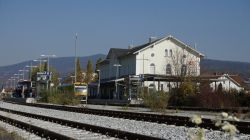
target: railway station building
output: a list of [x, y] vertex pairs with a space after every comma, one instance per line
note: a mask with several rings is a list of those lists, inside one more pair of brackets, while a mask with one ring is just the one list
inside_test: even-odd
[[105, 60], [100, 63], [100, 91], [98, 96], [103, 99], [115, 99], [119, 100], [126, 99], [134, 99], [138, 98], [138, 89], [143, 87], [143, 88], [151, 89], [153, 88], [157, 90], [169, 91], [174, 85], [172, 82], [178, 80], [178, 77], [184, 75], [190, 75], [195, 77], [200, 75], [200, 62], [204, 55], [198, 51], [193, 47], [186, 44], [172, 36], [167, 36], [162, 38], [157, 38], [151, 37], [148, 42], [142, 45], [136, 46], [130, 46], [127, 48], [111, 48], [108, 53]]

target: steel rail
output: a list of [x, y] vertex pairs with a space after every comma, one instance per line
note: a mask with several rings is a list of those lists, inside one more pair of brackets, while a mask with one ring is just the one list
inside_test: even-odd
[[[104, 116], [106, 116], [118, 118], [122, 118], [134, 120], [146, 121], [150, 122], [163, 123], [171, 125], [182, 126], [195, 127], [196, 125], [191, 122], [189, 117], [181, 116], [164, 115], [158, 114], [140, 113], [136, 112], [122, 111], [106, 110], [94, 109], [77, 107], [69, 106], [58, 105], [44, 104], [37, 104], [14, 102], [13, 101], [9, 103], [11, 103], [29, 106], [45, 108], [65, 111], [82, 113], [89, 114]], [[240, 132], [246, 134], [250, 134], [250, 122], [234, 121], [226, 120], [231, 123], [235, 125]], [[220, 128], [215, 126], [215, 122], [213, 120], [204, 118], [202, 120], [203, 122], [199, 125], [198, 126], [203, 128], [216, 130], [220, 130]]]
[[76, 122], [74, 121], [61, 119], [47, 116], [40, 115], [28, 113], [4, 108], [0, 107], [0, 110], [3, 111], [12, 113], [24, 116], [42, 120], [47, 121], [48, 121], [71, 127], [85, 130], [93, 132], [100, 133], [106, 135], [123, 139], [132, 140], [136, 139], [137, 140], [160, 140], [163, 138], [159, 138], [145, 135], [134, 133], [123, 131], [115, 129], [98, 126], [88, 124], [84, 123]]
[[73, 139], [67, 136], [63, 135], [62, 135], [52, 131], [36, 126], [28, 123], [24, 123], [24, 122], [9, 118], [5, 116], [0, 115], [0, 121], [2, 121], [10, 124], [15, 126], [16, 127], [20, 128], [34, 134], [39, 136], [43, 138], [55, 140], [70, 140]]

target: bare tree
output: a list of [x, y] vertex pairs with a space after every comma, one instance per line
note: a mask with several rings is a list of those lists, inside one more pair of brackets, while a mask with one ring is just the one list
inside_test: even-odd
[[[197, 76], [198, 74], [198, 62], [196, 58], [196, 56], [189, 52], [184, 48], [182, 49], [177, 49], [177, 48], [174, 50], [170, 49], [168, 53], [166, 55], [166, 64], [164, 67], [165, 70], [166, 68], [166, 74], [174, 76], [178, 76], [182, 77], [189, 76]], [[170, 66], [170, 70], [169, 68]]]

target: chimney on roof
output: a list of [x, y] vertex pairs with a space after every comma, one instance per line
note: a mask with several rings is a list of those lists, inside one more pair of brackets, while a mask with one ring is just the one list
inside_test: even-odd
[[151, 43], [156, 40], [157, 40], [157, 37], [150, 37], [149, 39], [149, 43]]

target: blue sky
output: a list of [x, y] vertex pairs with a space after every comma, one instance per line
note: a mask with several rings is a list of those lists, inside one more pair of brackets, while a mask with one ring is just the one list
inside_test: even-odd
[[0, 0], [0, 66], [9, 65], [28, 60], [36, 59], [42, 54], [55, 54], [59, 57], [68, 56], [74, 56], [74, 33], [78, 33], [77, 47], [79, 56], [85, 56], [100, 53], [106, 54], [111, 47], [124, 48], [131, 44], [136, 45], [142, 44], [147, 42], [150, 36], [163, 37], [171, 34], [175, 37], [188, 44], [193, 45], [196, 43], [199, 51], [205, 54], [207, 58], [214, 59], [250, 62], [250, 0], [212, 0], [208, 1], [196, 0], [175, 0], [173, 1], [163, 0], [68, 0]]

